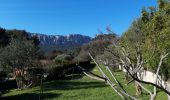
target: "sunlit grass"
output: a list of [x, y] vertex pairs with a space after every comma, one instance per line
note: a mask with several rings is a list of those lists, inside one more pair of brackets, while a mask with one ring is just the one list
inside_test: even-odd
[[[43, 99], [46, 100], [121, 100], [121, 98], [107, 85], [103, 82], [93, 80], [85, 76], [79, 79], [75, 79], [74, 78], [74, 75], [73, 78], [74, 80], [63, 80], [47, 82], [46, 81], [43, 85]], [[38, 86], [33, 88], [24, 90], [12, 90], [9, 92], [3, 95], [2, 96], [4, 100], [38, 100], [40, 95], [40, 87]], [[115, 72], [113, 73], [122, 84], [125, 88], [128, 93], [134, 96], [135, 96], [135, 87], [134, 83], [132, 83], [128, 85], [126, 85], [127, 81], [124, 80], [124, 77], [122, 72]], [[137, 98], [141, 100], [149, 100], [149, 94], [145, 92], [142, 93], [144, 94], [138, 97]], [[167, 100], [167, 96], [162, 92], [158, 92], [158, 95], [156, 99], [158, 100], [162, 99]], [[97, 67], [93, 69], [93, 72], [99, 75], [101, 75]], [[107, 71], [106, 68], [102, 67], [102, 68], [109, 78], [112, 80], [110, 75]], [[148, 88], [152, 90], [153, 87], [151, 86], [147, 86]]]

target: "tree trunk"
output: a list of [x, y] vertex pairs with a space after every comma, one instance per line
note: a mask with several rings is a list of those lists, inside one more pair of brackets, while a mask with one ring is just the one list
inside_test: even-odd
[[128, 78], [129, 80], [128, 76], [129, 78], [128, 73], [129, 72], [125, 72], [125, 76], [124, 74], [125, 78], [125, 81], [128, 82]]
[[151, 99], [150, 97], [151, 100], [155, 100], [156, 95], [151, 95]]
[[21, 76], [17, 76], [16, 79], [16, 81], [18, 89], [24, 89], [25, 85], [24, 82], [24, 78]]
[[140, 85], [138, 85], [135, 81], [136, 93], [137, 97], [138, 96], [142, 94], [142, 89]]
[[170, 100], [170, 97], [167, 93], [168, 99], [169, 100]]
[[155, 100], [155, 98], [157, 94], [156, 87], [154, 85], [154, 92], [151, 96], [151, 100]]
[[15, 78], [17, 85], [18, 89], [20, 89], [20, 86], [18, 77], [15, 77]]

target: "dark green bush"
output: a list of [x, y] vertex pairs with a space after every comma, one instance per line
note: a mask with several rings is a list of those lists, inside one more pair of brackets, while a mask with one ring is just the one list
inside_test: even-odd
[[[59, 79], [65, 79], [67, 75], [76, 74], [80, 74], [83, 72], [77, 67], [76, 63], [77, 64], [76, 62], [68, 62], [70, 63], [59, 65], [58, 65], [54, 63], [49, 66], [49, 67], [45, 69], [48, 74], [48, 80]], [[88, 62], [79, 62], [79, 66], [80, 65], [83, 67], [87, 69], [91, 67], [90, 64], [89, 60]]]

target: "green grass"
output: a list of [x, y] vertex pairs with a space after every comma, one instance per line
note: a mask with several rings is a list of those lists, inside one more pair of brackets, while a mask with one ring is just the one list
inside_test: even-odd
[[[44, 94], [43, 98], [49, 100], [56, 100], [54, 99], [61, 100], [103, 100], [105, 99], [110, 100], [115, 97], [119, 99], [119, 98], [116, 93], [115, 95], [112, 91], [109, 86], [106, 86], [105, 83], [92, 80], [89, 79], [85, 77], [86, 78], [75, 80], [65, 80], [48, 82], [44, 84]], [[39, 87], [35, 87], [35, 88], [19, 91], [20, 90], [13, 90], [8, 93], [4, 95], [3, 94], [4, 100], [37, 100], [39, 97], [39, 92], [40, 88]]]
[[[107, 85], [103, 82], [93, 80], [85, 76], [79, 79], [69, 80], [62, 80], [56, 81], [46, 82], [43, 84], [43, 88], [44, 92], [43, 97], [44, 100], [121, 100], [121, 98]], [[12, 90], [9, 92], [3, 95], [2, 94], [2, 99], [7, 100], [38, 100], [40, 95], [40, 87], [38, 86], [33, 88], [24, 90]], [[121, 83], [125, 83], [123, 85], [127, 91], [129, 93], [134, 96], [135, 92], [135, 88], [133, 83], [129, 84], [130, 85], [125, 85], [126, 81], [124, 81], [123, 73], [121, 72], [114, 72], [115, 75]], [[166, 95], [162, 92], [158, 92], [157, 100], [160, 100], [160, 98], [164, 100], [168, 100], [167, 99]], [[142, 96], [137, 97], [138, 99], [143, 100], [149, 100], [149, 93], [148, 95], [145, 91]], [[97, 68], [96, 68], [92, 71], [95, 73], [100, 74]], [[107, 74], [110, 78], [110, 76], [106, 71], [104, 67], [103, 69]], [[152, 86], [147, 86], [148, 88], [152, 89]]]

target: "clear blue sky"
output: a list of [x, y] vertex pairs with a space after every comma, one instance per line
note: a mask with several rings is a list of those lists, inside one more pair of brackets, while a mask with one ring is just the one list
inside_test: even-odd
[[49, 34], [60, 35], [67, 35], [73, 33], [77, 33], [86, 35], [91, 36], [96, 36], [94, 35], [98, 33], [98, 30], [105, 30], [106, 26], [111, 26], [114, 32], [120, 35], [121, 35], [121, 33], [127, 30], [131, 23], [134, 19], [140, 16], [141, 9], [144, 7], [151, 6], [156, 6], [156, 0], [0, 0], [0, 26], [7, 29], [24, 29], [30, 32]]

